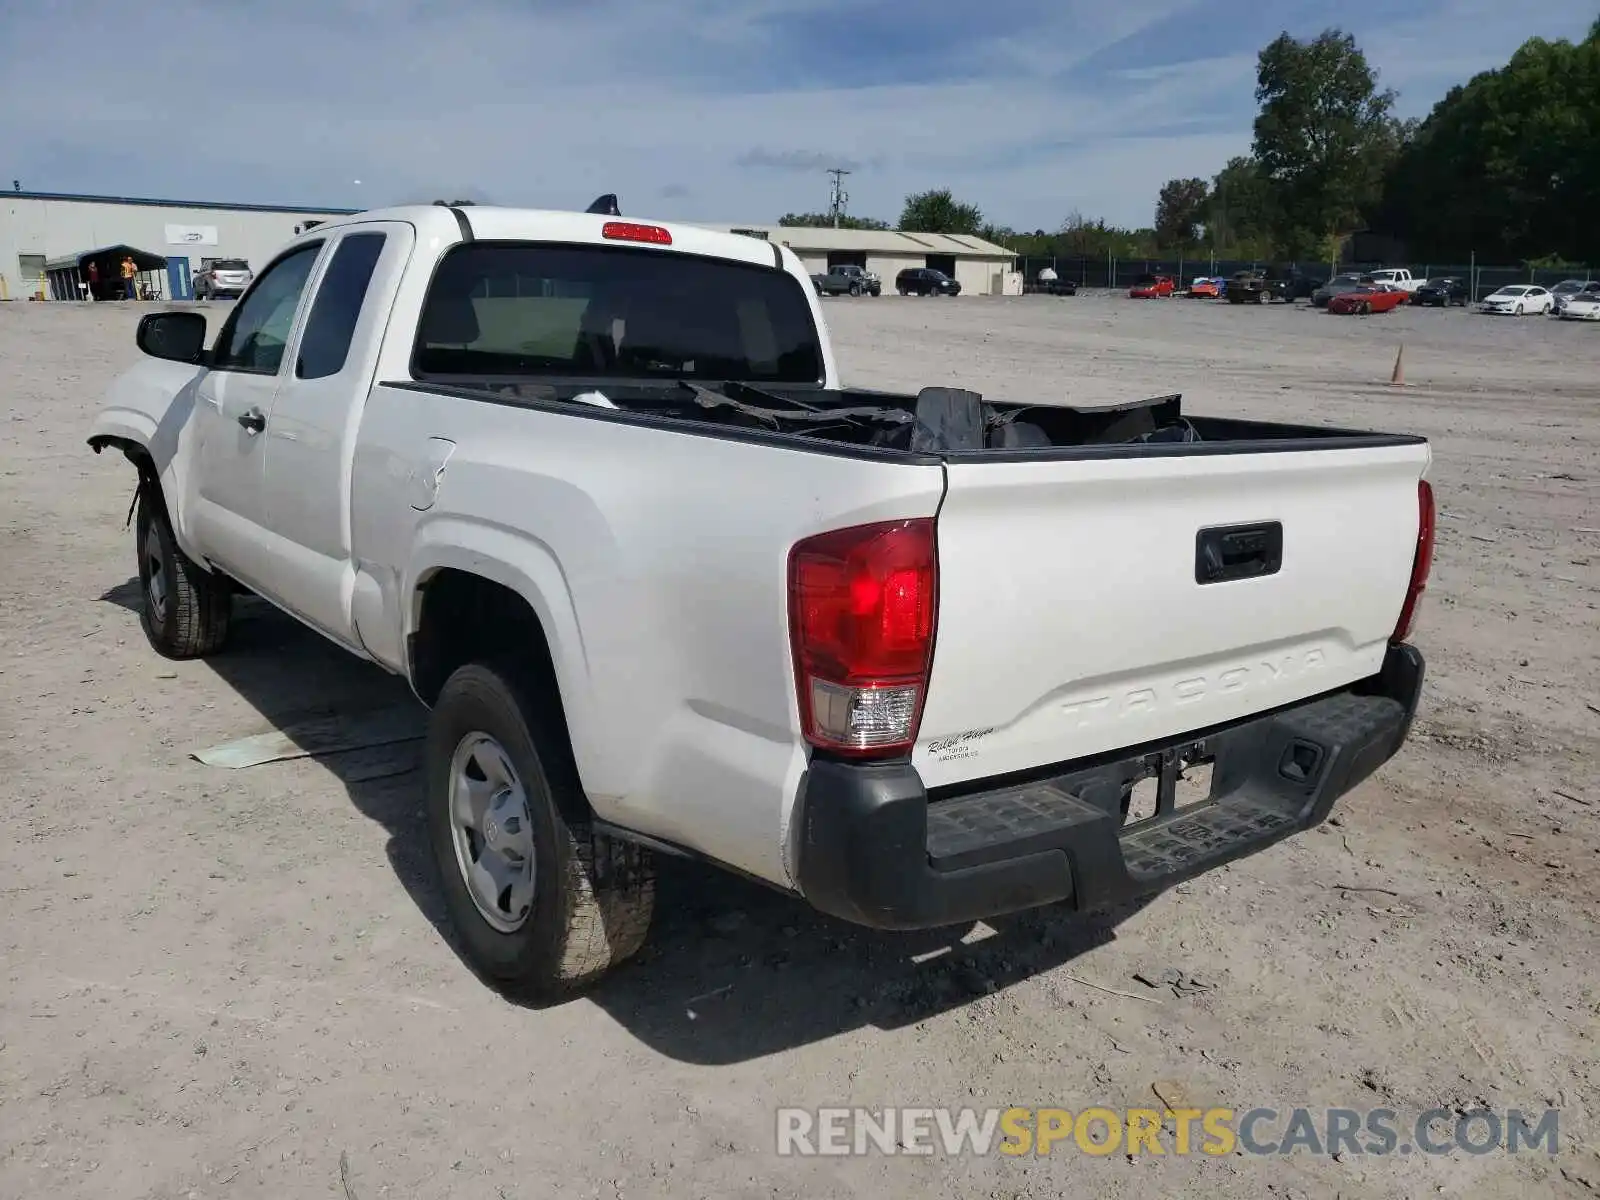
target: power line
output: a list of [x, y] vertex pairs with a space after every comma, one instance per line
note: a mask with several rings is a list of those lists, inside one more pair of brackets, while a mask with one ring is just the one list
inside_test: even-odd
[[844, 176], [852, 173], [849, 169], [835, 167], [828, 170], [832, 180], [829, 209], [832, 226], [837, 229], [845, 213], [848, 197], [843, 187], [842, 180]]

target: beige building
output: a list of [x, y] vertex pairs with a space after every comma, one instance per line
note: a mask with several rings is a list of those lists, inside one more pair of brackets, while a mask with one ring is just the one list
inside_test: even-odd
[[960, 283], [963, 295], [1003, 295], [1005, 275], [1012, 271], [1016, 254], [1001, 246], [974, 236], [809, 227], [715, 225], [706, 227], [747, 233], [788, 246], [803, 260], [809, 273], [820, 273], [841, 265], [856, 265], [879, 275], [886, 293], [893, 293], [895, 275], [909, 267], [938, 269]]
[[111, 250], [114, 260], [133, 250], [142, 274], [166, 298], [192, 297], [191, 274], [213, 259], [243, 259], [258, 269], [308, 221], [325, 220], [354, 210], [330, 209], [12, 191], [0, 193], [0, 299], [17, 300], [58, 291], [59, 277], [102, 252]]

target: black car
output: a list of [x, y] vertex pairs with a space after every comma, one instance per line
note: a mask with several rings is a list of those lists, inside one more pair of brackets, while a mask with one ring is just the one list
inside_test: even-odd
[[907, 268], [897, 275], [895, 283], [896, 289], [900, 295], [959, 295], [961, 288], [960, 284], [940, 271], [929, 268]]
[[1452, 305], [1466, 306], [1469, 302], [1469, 288], [1466, 281], [1453, 277], [1436, 277], [1429, 279], [1412, 294], [1411, 303], [1415, 305], [1445, 307]]
[[1293, 267], [1270, 266], [1242, 270], [1235, 273], [1229, 282], [1225, 293], [1229, 302], [1236, 304], [1277, 302], [1292, 303], [1298, 299], [1310, 298], [1322, 284], [1320, 280], [1306, 276]]

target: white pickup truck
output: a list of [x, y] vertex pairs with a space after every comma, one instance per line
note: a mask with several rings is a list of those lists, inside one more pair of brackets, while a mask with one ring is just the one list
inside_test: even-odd
[[1367, 272], [1375, 283], [1386, 284], [1392, 288], [1414, 294], [1423, 284], [1424, 280], [1415, 276], [1406, 268], [1381, 268]]
[[1421, 437], [1182, 415], [1178, 396], [1100, 410], [1017, 404], [941, 387], [903, 396], [843, 386], [809, 275], [791, 250], [742, 236], [596, 214], [430, 206], [366, 212], [316, 225], [265, 264], [213, 339], [193, 309], [147, 314], [136, 338], [146, 357], [114, 383], [88, 444], [120, 449], [138, 470], [135, 546], [147, 636], [158, 653], [183, 659], [223, 651], [233, 596], [253, 592], [353, 653], [405, 677], [430, 713], [424, 802], [443, 893], [472, 963], [503, 986], [545, 994], [570, 993], [639, 948], [653, 907], [652, 854], [690, 855], [779, 887], [840, 918], [879, 928], [937, 927], [1055, 902], [1086, 910], [1164, 887], [1313, 825], [1403, 744], [1418, 700], [1424, 661], [1406, 641], [1432, 560], [1430, 448]]

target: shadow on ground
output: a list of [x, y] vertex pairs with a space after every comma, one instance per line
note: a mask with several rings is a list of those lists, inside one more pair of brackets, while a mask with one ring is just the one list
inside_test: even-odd
[[[908, 933], [879, 933], [823, 916], [798, 899], [690, 861], [663, 859], [654, 926], [644, 951], [578, 1003], [594, 1003], [650, 1048], [680, 1061], [710, 1065], [749, 1061], [865, 1027], [894, 1029], [955, 1009], [1071, 960], [1114, 939], [1116, 927], [1137, 911], [1138, 904], [1082, 917], [1054, 907], [974, 925]], [[261, 601], [238, 601], [229, 649], [205, 663], [275, 727], [287, 731], [409, 709], [421, 710], [404, 681], [356, 659]], [[388, 830], [387, 855], [401, 885], [459, 957], [438, 890], [420, 810], [420, 741], [318, 757], [340, 781], [355, 808]], [[136, 580], [112, 589], [99, 598], [136, 611], [141, 593]], [[246, 770], [272, 771], [269, 763]]]

